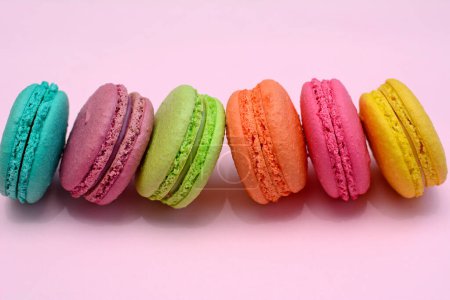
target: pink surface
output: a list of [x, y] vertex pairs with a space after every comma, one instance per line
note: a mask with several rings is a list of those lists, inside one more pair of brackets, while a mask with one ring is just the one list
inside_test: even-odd
[[[54, 184], [39, 204], [27, 208], [0, 197], [0, 299], [254, 299], [449, 299], [450, 258], [450, 184], [427, 190], [421, 199], [401, 200], [387, 185], [374, 166], [370, 191], [357, 201], [348, 203], [327, 198], [312, 173], [304, 190], [273, 205], [263, 207], [251, 201], [238, 183], [229, 148], [225, 146], [214, 175], [199, 198], [185, 210], [175, 210], [139, 197], [131, 185], [122, 197], [108, 207], [99, 207], [85, 201], [73, 199], [58, 184]], [[447, 152], [450, 148], [449, 105], [442, 95], [450, 77], [450, 19], [450, 1], [435, 0], [424, 3], [408, 1], [307, 1], [252, 2], [240, 1], [143, 2], [137, 1], [62, 1], [4, 2], [0, 10], [0, 86], [0, 132], [4, 128], [9, 110], [18, 92], [31, 82], [54, 81], [68, 94], [71, 106], [70, 125], [86, 100], [99, 85], [105, 82], [120, 82], [150, 98], [156, 108], [171, 89], [184, 82], [225, 101], [235, 89], [255, 84], [265, 78], [274, 78], [285, 87], [297, 108], [301, 85], [311, 78], [340, 78], [356, 104], [361, 92], [368, 92], [392, 76], [404, 81], [421, 100], [432, 120]]]

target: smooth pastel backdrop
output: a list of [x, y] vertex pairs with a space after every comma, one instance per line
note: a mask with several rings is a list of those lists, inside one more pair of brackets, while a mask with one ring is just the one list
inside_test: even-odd
[[[240, 185], [226, 145], [215, 173], [198, 200], [187, 209], [175, 210], [140, 198], [131, 186], [119, 200], [107, 207], [98, 207], [81, 200], [74, 200], [55, 182], [41, 202], [33, 206], [23, 206], [0, 197], [0, 299], [367, 299], [450, 299], [450, 189], [448, 183], [425, 193], [424, 197], [414, 200], [402, 200], [388, 187], [374, 166], [372, 186], [368, 194], [356, 202], [348, 204], [329, 199], [320, 188], [312, 172], [306, 190], [265, 208], [250, 202]], [[216, 96], [225, 103], [234, 90], [251, 87], [264, 78], [276, 79], [285, 86], [297, 108], [302, 83], [313, 78], [338, 78], [345, 84], [356, 104], [361, 93], [376, 87], [388, 77], [398, 77], [413, 89], [432, 118], [448, 153], [450, 146], [448, 90], [450, 74], [450, 2], [445, 0], [415, 1], [175, 1], [9, 1], [0, 0], [0, 128], [2, 132], [10, 108], [16, 96], [25, 85], [43, 80], [55, 81], [70, 97], [70, 125], [84, 102], [101, 83], [109, 82], [122, 83], [150, 98], [156, 108], [172, 88], [183, 83], [193, 84], [200, 92]]]

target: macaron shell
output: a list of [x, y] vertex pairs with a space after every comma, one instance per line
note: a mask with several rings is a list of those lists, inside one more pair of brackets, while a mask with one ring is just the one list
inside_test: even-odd
[[77, 117], [66, 146], [61, 164], [60, 173], [61, 184], [66, 190], [71, 191], [81, 183], [89, 172], [97, 157], [104, 143], [110, 128], [112, 119], [115, 113], [117, 101], [117, 87], [113, 84], [105, 84], [96, 90], [96, 91], [89, 99], [80, 111]]
[[[266, 204], [269, 202], [261, 191], [257, 177], [251, 163], [253, 158], [250, 155], [251, 150], [244, 136], [240, 115], [239, 92], [241, 91], [237, 91], [232, 94], [227, 104], [226, 113], [226, 124], [227, 128], [226, 133], [228, 142], [230, 145], [233, 158], [237, 171], [246, 191], [253, 200], [261, 204]], [[267, 172], [262, 176], [270, 176]]]
[[287, 184], [290, 191], [295, 193], [301, 190], [306, 184], [307, 170], [307, 161], [306, 148], [299, 117], [288, 94], [285, 90], [278, 82], [271, 80], [264, 80], [259, 85], [262, 97], [266, 120], [269, 130], [276, 159], [281, 168], [283, 177]]
[[399, 121], [391, 107], [378, 91], [373, 91], [375, 92], [363, 94], [360, 99], [360, 114], [363, 125], [373, 153], [379, 167], [385, 178], [396, 191], [404, 197], [409, 198], [421, 195], [424, 187], [420, 172], [420, 170], [407, 138]]
[[[55, 99], [59, 88], [53, 83], [45, 88], [45, 92], [39, 102], [38, 109], [36, 110], [32, 120], [32, 124], [26, 138], [26, 144], [23, 150], [20, 166], [20, 171], [17, 183], [17, 197], [21, 203], [26, 203], [27, 201], [28, 184], [30, 179], [30, 173], [35, 160], [35, 154], [40, 143], [43, 126], [47, 120], [47, 117]], [[43, 188], [48, 188], [48, 185]], [[58, 162], [59, 160], [59, 154], [58, 156]], [[51, 175], [53, 175], [53, 171]]]
[[[172, 206], [175, 208], [181, 208], [185, 207], [193, 201], [201, 192], [207, 183], [209, 178], [213, 171], [222, 149], [225, 130], [225, 112], [222, 103], [214, 98], [206, 96], [210, 102], [210, 103], [215, 105], [216, 114], [215, 119], [215, 124], [213, 132], [205, 132], [205, 134], [211, 135], [211, 140], [209, 146], [206, 151], [206, 156], [203, 163], [197, 166], [190, 166], [192, 167], [200, 169], [199, 173], [194, 182], [188, 184], [192, 186], [189, 193], [178, 203]], [[200, 147], [198, 151], [203, 151]]]
[[196, 154], [199, 143], [201, 142], [206, 120], [210, 119], [206, 111], [206, 103], [203, 101], [204, 95], [197, 95], [195, 102], [194, 109], [182, 143], [163, 181], [158, 188], [148, 199], [162, 201], [179, 188], [183, 181]]
[[314, 165], [315, 172], [319, 181], [327, 194], [334, 198], [339, 198], [339, 193], [336, 182], [335, 175], [329, 156], [326, 140], [323, 135], [323, 130], [321, 121], [317, 116], [317, 112], [319, 111], [319, 107], [316, 101], [311, 82], [305, 82], [301, 91], [301, 99], [300, 103], [301, 109], [302, 123], [308, 146], [309, 155]]
[[367, 147], [366, 140], [356, 107], [353, 103], [349, 94], [341, 82], [337, 80], [333, 79], [330, 82], [332, 90], [336, 98], [336, 110], [340, 117], [345, 143], [351, 162], [351, 166], [353, 175], [353, 179], [355, 183], [356, 190], [359, 195], [366, 193], [370, 185], [370, 158]]
[[[431, 162], [432, 171], [428, 173], [434, 173], [435, 177], [433, 178], [427, 178], [426, 186], [438, 185], [444, 182], [447, 176], [447, 167], [445, 153], [438, 135], [428, 115], [419, 101], [409, 88], [401, 82], [395, 79], [388, 79], [386, 82], [393, 87], [401, 99], [404, 107], [411, 119], [414, 127], [418, 132], [421, 138], [421, 140], [426, 150], [427, 157]], [[420, 155], [420, 149], [416, 149]], [[421, 167], [426, 167], [423, 163]]]
[[164, 180], [184, 140], [186, 132], [194, 110], [197, 93], [195, 89], [185, 84], [174, 89], [166, 98], [162, 103], [155, 115], [155, 119], [152, 138], [148, 149], [137, 175], [136, 182], [136, 188], [139, 194], [145, 197], [150, 197], [159, 187]]
[[69, 104], [67, 95], [63, 91], [58, 91], [51, 103], [51, 106], [41, 127], [39, 140], [34, 154], [28, 180], [26, 199], [27, 203], [33, 203], [39, 200], [44, 194], [48, 187], [51, 183], [62, 153], [64, 147], [68, 122]]
[[[133, 107], [127, 131], [122, 143], [113, 163], [104, 177], [97, 186], [91, 193], [86, 195], [86, 199], [101, 205], [105, 205], [110, 203], [118, 197], [128, 185], [132, 179], [137, 169], [148, 144], [152, 130], [153, 124], [153, 107], [150, 101], [146, 98], [142, 97], [137, 93], [132, 93], [130, 96]], [[141, 115], [137, 110], [142, 107]], [[106, 194], [102, 196], [103, 190], [106, 190]], [[138, 104], [138, 101], [141, 101], [142, 105]]]
[[18, 125], [27, 106], [29, 100], [35, 90], [39, 85], [37, 84], [32, 84], [24, 89], [17, 97], [11, 109], [6, 125], [4, 129], [0, 147], [0, 193], [6, 196], [6, 184], [8, 167], [13, 149], [15, 141], [16, 134], [18, 129]]
[[344, 200], [355, 199], [366, 192], [370, 185], [370, 160], [364, 134], [358, 114], [349, 94], [341, 82], [335, 79], [319, 81], [314, 79], [303, 85], [301, 97], [301, 106], [303, 125], [307, 140], [309, 153], [319, 180], [326, 193], [334, 198], [340, 198]]
[[281, 196], [285, 196], [290, 193], [289, 188], [285, 180], [275, 152], [270, 132], [267, 125], [266, 114], [264, 109], [263, 98], [259, 84], [251, 90], [242, 90], [239, 95], [240, 116], [244, 134], [247, 144], [250, 145], [250, 152], [253, 171], [257, 177], [261, 191], [269, 201], [277, 201]]

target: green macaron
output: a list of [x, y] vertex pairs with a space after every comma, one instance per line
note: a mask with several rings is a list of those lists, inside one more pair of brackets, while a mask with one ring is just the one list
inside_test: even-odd
[[35, 203], [42, 197], [51, 182], [64, 147], [68, 117], [68, 99], [66, 94], [58, 89], [57, 85], [44, 82], [40, 84], [33, 84], [27, 87], [18, 95], [12, 108], [4, 131], [0, 147], [0, 193], [14, 200], [18, 199], [22, 203]]
[[159, 108], [155, 116], [153, 134], [146, 154], [139, 169], [136, 180], [136, 187], [139, 194], [152, 200], [158, 200], [175, 208], [182, 208], [191, 203], [201, 192], [212, 172], [219, 156], [222, 146], [225, 128], [225, 114], [223, 106], [220, 101], [207, 95], [198, 94], [195, 89], [187, 85], [183, 85], [176, 88], [168, 95]]

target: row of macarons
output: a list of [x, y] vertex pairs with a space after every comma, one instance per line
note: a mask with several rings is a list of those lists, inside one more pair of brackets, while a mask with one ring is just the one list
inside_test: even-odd
[[303, 84], [300, 98], [301, 120], [286, 90], [275, 80], [264, 80], [251, 89], [238, 90], [232, 94], [225, 110], [219, 99], [197, 92], [192, 86], [182, 85], [172, 90], [155, 113], [151, 101], [137, 92], [129, 93], [124, 85], [108, 83], [98, 87], [79, 112], [66, 144], [66, 131], [68, 123], [68, 97], [57, 85], [44, 82], [26, 87], [18, 96], [11, 110], [3, 135], [0, 148], [0, 193], [12, 199], [17, 199], [22, 203], [35, 203], [44, 196], [62, 156], [59, 173], [61, 185], [75, 198], [83, 197], [89, 201], [101, 205], [109, 204], [118, 198], [134, 177], [137, 193], [151, 200], [158, 200], [175, 208], [185, 207], [199, 195], [211, 175], [221, 152], [225, 131], [239, 177], [250, 198], [261, 204], [276, 202], [282, 197], [302, 190], [307, 180], [307, 157], [310, 157], [319, 181], [328, 195], [345, 201], [354, 200], [368, 191], [370, 184], [370, 159], [366, 138], [382, 173], [392, 188], [405, 198], [422, 196], [424, 188], [444, 183], [447, 173], [446, 159], [443, 147], [430, 119], [417, 98], [406, 85], [396, 79], [389, 79], [378, 88], [361, 96], [359, 114], [344, 85], [338, 80], [312, 80]]

